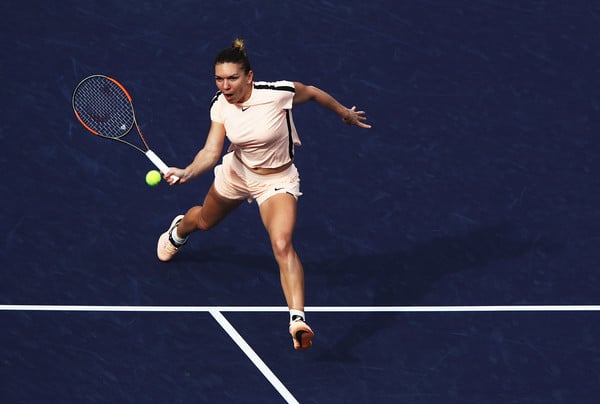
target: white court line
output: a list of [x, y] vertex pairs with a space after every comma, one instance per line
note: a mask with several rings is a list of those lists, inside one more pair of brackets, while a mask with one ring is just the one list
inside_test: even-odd
[[[58, 311], [73, 312], [77, 311], [90, 312], [209, 312], [213, 317], [264, 376], [289, 404], [299, 403], [294, 397], [223, 315], [222, 312], [286, 312], [289, 308], [282, 306], [104, 306], [82, 305], [0, 305], [0, 311]], [[600, 311], [600, 305], [504, 305], [500, 306], [322, 306], [306, 307], [305, 312], [407, 312], [411, 313], [424, 312], [555, 312]]]
[[221, 312], [215, 309], [211, 309], [209, 312], [240, 348], [261, 372], [264, 376], [289, 404], [297, 404], [299, 403], [289, 391], [281, 382], [270, 369], [241, 336], [223, 315]]
[[[407, 312], [411, 313], [422, 312], [550, 312], [573, 311], [600, 311], [600, 305], [488, 305], [486, 306], [309, 306], [305, 307], [305, 312]], [[214, 310], [221, 312], [287, 312], [288, 308], [284, 306], [116, 306], [94, 305], [0, 305], [0, 311], [74, 311], [97, 312], [210, 312]]]

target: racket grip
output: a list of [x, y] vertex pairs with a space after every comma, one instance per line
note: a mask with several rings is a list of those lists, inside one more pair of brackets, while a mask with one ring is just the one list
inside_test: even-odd
[[[168, 171], [168, 167], [152, 150], [148, 150], [145, 154], [152, 163], [164, 174]], [[177, 182], [179, 179], [179, 177], [173, 175], [174, 182]]]

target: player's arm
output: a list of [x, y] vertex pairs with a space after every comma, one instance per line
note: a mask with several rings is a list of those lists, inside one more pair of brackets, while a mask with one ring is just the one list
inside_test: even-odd
[[176, 183], [184, 183], [192, 179], [201, 175], [215, 166], [219, 161], [224, 145], [226, 131], [224, 125], [213, 121], [211, 124], [206, 141], [203, 147], [196, 155], [193, 160], [185, 169], [173, 168], [169, 169], [165, 176], [170, 184], [169, 177], [173, 175], [177, 176], [181, 179]]
[[295, 92], [293, 104], [300, 104], [309, 101], [315, 101], [320, 105], [338, 114], [347, 125], [356, 125], [363, 128], [369, 128], [372, 126], [363, 122], [366, 121], [365, 111], [356, 111], [356, 107], [347, 108], [336, 100], [334, 97], [317, 87], [310, 85], [306, 85], [299, 82], [294, 82]]

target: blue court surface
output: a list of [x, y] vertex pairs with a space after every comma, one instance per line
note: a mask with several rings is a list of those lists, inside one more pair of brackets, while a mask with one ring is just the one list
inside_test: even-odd
[[[2, 60], [1, 167], [0, 306], [0, 403], [467, 403], [600, 403], [600, 191], [600, 118], [600, 4], [589, 1], [231, 1], [23, 1], [0, 3]], [[210, 123], [208, 105], [215, 92], [213, 62], [216, 54], [238, 36], [245, 38], [256, 80], [296, 80], [325, 89], [346, 105], [366, 110], [372, 130], [345, 126], [336, 115], [313, 104], [297, 105], [293, 113], [303, 144], [295, 154], [303, 189], [294, 242], [306, 269], [307, 319], [316, 334], [313, 349], [294, 352], [278, 271], [255, 204], [243, 205], [210, 233], [195, 234], [171, 263], [157, 261], [156, 241], [174, 216], [201, 202], [213, 179], [211, 172], [182, 187], [146, 186], [143, 176], [154, 166], [135, 149], [88, 134], [73, 116], [71, 94], [78, 81], [91, 74], [105, 74], [121, 80], [133, 95], [137, 116], [153, 150], [170, 165], [186, 166], [203, 144]]]

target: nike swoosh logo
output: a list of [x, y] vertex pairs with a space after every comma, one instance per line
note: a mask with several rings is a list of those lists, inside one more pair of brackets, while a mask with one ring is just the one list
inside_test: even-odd
[[248, 109], [250, 108], [248, 107], [242, 107], [241, 111], [242, 109], [242, 113], [243, 112], [247, 110]]

